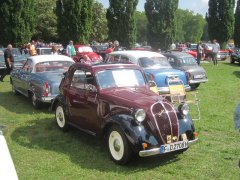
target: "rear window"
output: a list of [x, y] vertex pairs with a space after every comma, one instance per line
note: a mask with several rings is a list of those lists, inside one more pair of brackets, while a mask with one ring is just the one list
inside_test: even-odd
[[46, 62], [37, 63], [35, 67], [37, 73], [38, 72], [42, 72], [57, 71], [67, 71], [69, 67], [73, 64], [73, 62], [67, 61], [44, 61]]

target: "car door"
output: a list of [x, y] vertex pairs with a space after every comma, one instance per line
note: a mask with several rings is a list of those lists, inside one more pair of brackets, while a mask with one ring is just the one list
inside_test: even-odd
[[91, 81], [87, 79], [87, 76], [92, 73], [89, 70], [85, 69], [76, 69], [73, 74], [72, 81], [68, 90], [67, 97], [67, 101], [72, 122], [81, 128], [91, 132], [96, 132], [98, 128], [97, 117], [97, 103], [96, 98], [97, 94], [89, 91], [88, 88], [88, 82], [90, 82]]
[[15, 88], [19, 90], [22, 94], [27, 95], [27, 92], [26, 85], [28, 85], [28, 82], [29, 76], [32, 70], [32, 60], [30, 59], [28, 59], [21, 69], [17, 70], [17, 74], [16, 72], [13, 78], [13, 81]]

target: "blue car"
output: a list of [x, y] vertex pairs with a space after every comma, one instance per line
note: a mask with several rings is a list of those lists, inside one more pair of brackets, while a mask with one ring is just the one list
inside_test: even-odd
[[159, 94], [166, 94], [170, 93], [169, 86], [170, 79], [179, 79], [184, 85], [185, 90], [188, 91], [191, 89], [189, 85], [188, 76], [185, 72], [180, 70], [174, 69], [172, 67], [167, 60], [166, 57], [158, 53], [149, 51], [141, 51], [132, 50], [128, 51], [117, 51], [110, 53], [108, 57], [105, 62], [109, 64], [120, 63], [131, 63], [136, 64], [142, 67], [145, 71], [147, 75], [151, 77], [151, 80], [154, 80], [157, 86]]

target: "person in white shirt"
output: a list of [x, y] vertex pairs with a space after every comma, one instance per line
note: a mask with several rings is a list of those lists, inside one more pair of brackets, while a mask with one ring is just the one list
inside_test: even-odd
[[216, 40], [213, 40], [213, 51], [212, 49], [213, 57], [213, 61], [214, 65], [216, 65], [217, 67], [218, 63], [217, 56], [220, 49], [220, 47]]

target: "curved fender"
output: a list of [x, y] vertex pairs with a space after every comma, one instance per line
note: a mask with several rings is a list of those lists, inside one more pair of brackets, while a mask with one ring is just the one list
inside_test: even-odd
[[193, 133], [194, 131], [195, 133], [195, 128], [192, 120], [190, 116], [187, 116], [183, 118], [179, 118], [179, 135], [180, 135], [188, 131], [189, 133], [189, 131]]
[[64, 107], [65, 109], [66, 105], [66, 102], [64, 98], [65, 97], [61, 95], [57, 95], [52, 101], [50, 109], [52, 111], [54, 111], [57, 104], [59, 101]]
[[138, 152], [143, 149], [142, 144], [144, 142], [149, 142], [153, 144], [157, 144], [157, 142], [154, 137], [154, 140], [151, 138], [151, 140], [147, 139], [146, 138], [153, 137], [151, 133], [147, 132], [144, 126], [138, 123], [134, 120], [133, 116], [124, 114], [117, 114], [119, 115], [114, 115], [107, 119], [105, 124], [103, 128], [104, 130], [108, 125], [113, 124], [118, 124], [125, 134], [131, 146], [133, 151]]

